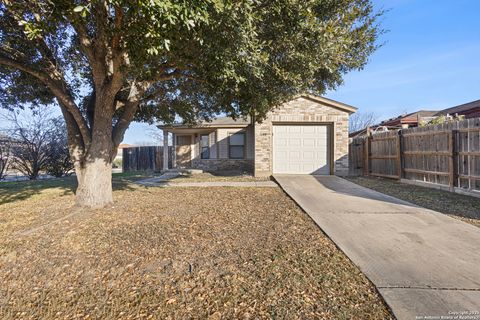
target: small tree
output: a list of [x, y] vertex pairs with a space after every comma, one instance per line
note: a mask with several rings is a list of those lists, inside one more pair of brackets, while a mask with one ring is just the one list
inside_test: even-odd
[[72, 162], [70, 159], [67, 142], [67, 135], [64, 121], [60, 118], [56, 118], [49, 116], [43, 109], [42, 112], [29, 113], [25, 112], [19, 114], [13, 111], [9, 113], [4, 117], [9, 126], [7, 130], [9, 133], [9, 148], [11, 156], [10, 162], [13, 169], [17, 170], [32, 180], [37, 179], [41, 171], [43, 171], [54, 176], [59, 177], [65, 174], [72, 169]]
[[446, 114], [448, 115], [441, 115], [434, 118], [428, 121], [422, 121], [420, 124], [421, 127], [431, 125], [443, 124], [452, 122], [465, 120], [465, 116], [463, 115], [457, 115], [459, 114], [452, 115]]
[[51, 119], [52, 124], [52, 128], [49, 140], [47, 146], [47, 151], [48, 157], [45, 166], [46, 173], [55, 177], [61, 177], [70, 174], [74, 168], [73, 160], [71, 160], [68, 148], [67, 135], [67, 131], [64, 120], [60, 118]]
[[10, 143], [10, 139], [6, 136], [0, 134], [0, 180], [4, 179], [5, 176], [8, 170], [10, 163], [10, 155], [11, 153], [10, 148], [11, 144]]
[[378, 120], [378, 116], [373, 112], [368, 112], [364, 113], [360, 112], [357, 112], [350, 116], [349, 123], [349, 132], [355, 132], [366, 128], [375, 124]]
[[12, 140], [11, 147], [12, 161], [12, 168], [20, 172], [32, 180], [37, 179], [41, 170], [44, 169], [48, 159], [48, 144], [53, 128], [51, 125], [50, 120], [45, 114], [35, 114], [34, 116], [25, 114], [20, 115], [15, 112], [10, 112], [5, 118], [10, 125], [9, 132], [9, 136]]

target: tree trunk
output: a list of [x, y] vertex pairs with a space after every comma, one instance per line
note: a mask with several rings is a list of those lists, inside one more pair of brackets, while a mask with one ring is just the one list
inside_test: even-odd
[[86, 143], [78, 127], [71, 117], [66, 117], [69, 142], [69, 150], [71, 158], [74, 162], [78, 185], [76, 193], [76, 205], [81, 207], [100, 208], [106, 207], [113, 204], [112, 186], [112, 164], [113, 160], [112, 153], [113, 146], [112, 135], [113, 97], [107, 100], [108, 95], [103, 92], [99, 95], [94, 95], [94, 99], [93, 118], [90, 119], [91, 133], [90, 143]]
[[84, 207], [100, 208], [108, 206], [113, 203], [112, 188], [112, 164], [104, 159], [98, 158], [92, 161], [84, 163], [82, 167], [78, 166], [75, 168], [78, 184], [76, 195], [76, 205]]

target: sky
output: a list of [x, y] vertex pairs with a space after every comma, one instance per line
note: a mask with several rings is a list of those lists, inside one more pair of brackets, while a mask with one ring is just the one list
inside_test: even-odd
[[[373, 0], [377, 10], [386, 10], [380, 21], [382, 28], [387, 31], [378, 41], [383, 44], [371, 57], [364, 70], [351, 72], [345, 76], [343, 85], [332, 91], [327, 92], [325, 96], [356, 107], [362, 112], [374, 112], [380, 120], [419, 110], [439, 110], [480, 99], [480, 19], [478, 15], [480, 11], [480, 0]], [[151, 134], [152, 126], [133, 123], [127, 131], [124, 139], [125, 143], [159, 144]]]

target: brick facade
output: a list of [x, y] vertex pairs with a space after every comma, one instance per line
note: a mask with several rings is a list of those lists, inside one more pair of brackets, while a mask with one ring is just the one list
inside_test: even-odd
[[349, 112], [336, 107], [305, 96], [301, 96], [293, 100], [284, 104], [270, 112], [262, 123], [255, 124], [255, 164], [254, 172], [255, 176], [268, 176], [272, 174], [273, 167], [272, 160], [273, 134], [273, 125], [276, 123], [290, 123], [294, 124], [309, 123], [327, 124], [331, 125], [332, 143], [331, 149], [333, 153], [333, 173], [336, 175], [348, 175], [348, 130]]

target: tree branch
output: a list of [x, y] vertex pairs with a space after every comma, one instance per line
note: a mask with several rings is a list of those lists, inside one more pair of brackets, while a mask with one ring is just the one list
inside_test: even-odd
[[0, 55], [0, 64], [9, 67], [20, 70], [29, 74], [33, 76], [43, 82], [46, 82], [50, 80], [48, 74], [44, 72], [26, 64], [13, 59], [7, 57], [3, 55]]
[[141, 96], [146, 92], [151, 83], [145, 82], [139, 82], [133, 81], [130, 90], [128, 98], [124, 105], [124, 110], [122, 114], [117, 122], [114, 126], [112, 132], [112, 139], [113, 145], [112, 156], [113, 156], [120, 142], [123, 140], [124, 134], [133, 119], [141, 100]]
[[89, 36], [86, 28], [83, 24], [83, 23], [72, 17], [71, 22], [72, 26], [77, 34], [77, 35], [79, 39], [80, 48], [87, 57], [87, 58], [91, 64], [94, 59], [94, 53], [92, 47], [92, 41]]
[[74, 164], [80, 164], [83, 158], [85, 151], [85, 146], [81, 134], [80, 130], [74, 118], [64, 105], [60, 104], [60, 107], [66, 124], [67, 130], [67, 137], [69, 149], [70, 154]]
[[25, 72], [35, 77], [47, 86], [55, 97], [59, 100], [59, 103], [63, 104], [72, 115], [74, 118], [82, 134], [82, 137], [85, 145], [89, 145], [91, 141], [91, 137], [88, 126], [70, 94], [65, 89], [63, 86], [57, 84], [61, 81], [53, 79], [48, 73], [7, 57], [0, 55], [0, 64]]

